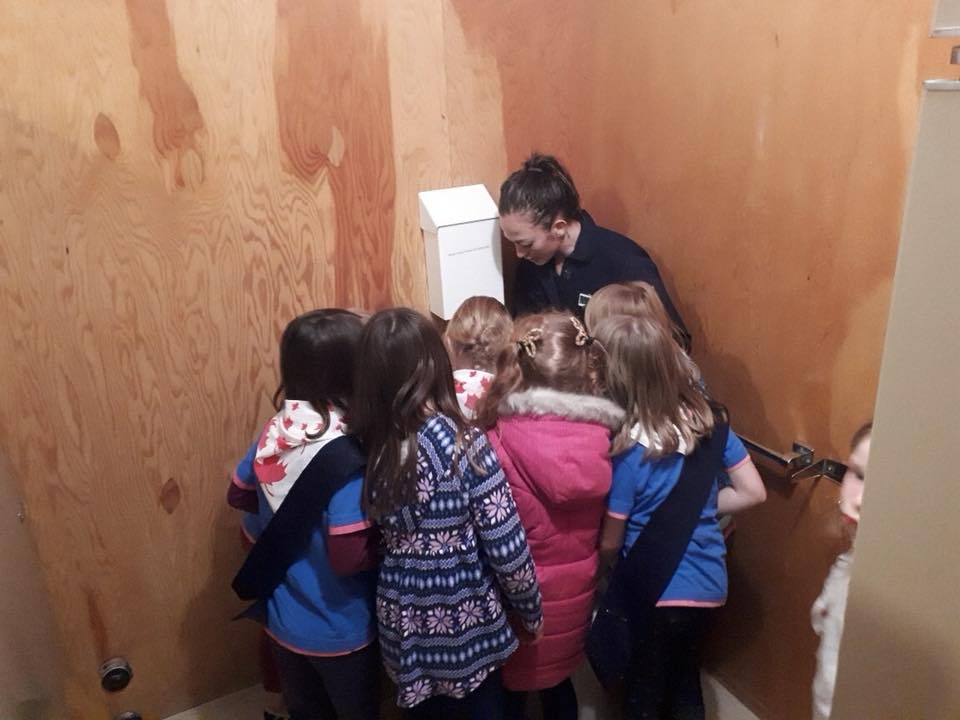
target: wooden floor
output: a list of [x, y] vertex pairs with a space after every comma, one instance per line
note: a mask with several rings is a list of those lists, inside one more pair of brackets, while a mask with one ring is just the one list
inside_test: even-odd
[[[166, 720], [262, 720], [262, 710], [264, 706], [264, 695], [259, 687], [252, 687], [171, 717]], [[759, 720], [715, 679], [706, 675], [702, 678], [708, 720]], [[597, 687], [585, 670], [577, 675], [577, 688], [581, 698], [580, 720], [612, 720], [618, 716], [614, 709], [603, 704]], [[384, 720], [392, 716], [385, 713]]]

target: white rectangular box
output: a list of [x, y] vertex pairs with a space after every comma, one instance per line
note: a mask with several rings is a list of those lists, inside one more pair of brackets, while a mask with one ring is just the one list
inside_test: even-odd
[[484, 186], [480, 184], [419, 193], [420, 223], [424, 239], [430, 307], [431, 312], [447, 321], [465, 299], [475, 295], [485, 295], [504, 301], [503, 268], [497, 206]]

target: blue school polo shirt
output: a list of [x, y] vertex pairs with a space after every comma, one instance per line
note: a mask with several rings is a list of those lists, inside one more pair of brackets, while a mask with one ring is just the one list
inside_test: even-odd
[[[626, 532], [621, 557], [625, 557], [656, 509], [667, 497], [679, 479], [684, 457], [678, 452], [653, 460], [644, 459], [646, 446], [639, 444], [614, 459], [612, 485], [608, 503], [608, 514], [615, 518], [626, 520]], [[718, 484], [714, 481], [710, 494], [682, 559], [673, 577], [658, 602], [657, 606], [697, 606], [710, 607], [724, 605], [727, 594], [727, 576], [725, 564], [725, 544], [722, 532], [717, 523]], [[737, 435], [729, 431], [723, 455], [723, 466], [729, 472], [750, 459], [749, 455]]]
[[327, 533], [333, 535], [357, 532], [370, 526], [361, 508], [363, 475], [359, 474], [331, 497], [323, 527], [314, 532], [307, 555], [291, 565], [283, 582], [276, 588], [266, 604], [266, 629], [269, 635], [281, 645], [300, 654], [322, 656], [343, 655], [357, 650], [371, 643], [376, 636], [374, 606], [377, 571], [373, 570], [346, 577], [335, 574], [329, 564], [325, 539]]

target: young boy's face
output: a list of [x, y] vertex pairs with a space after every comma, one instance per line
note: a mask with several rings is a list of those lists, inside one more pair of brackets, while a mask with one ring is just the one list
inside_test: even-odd
[[847, 461], [847, 470], [842, 480], [840, 494], [840, 510], [847, 518], [859, 523], [862, 501], [865, 475], [869, 458], [871, 438], [869, 434], [853, 449]]

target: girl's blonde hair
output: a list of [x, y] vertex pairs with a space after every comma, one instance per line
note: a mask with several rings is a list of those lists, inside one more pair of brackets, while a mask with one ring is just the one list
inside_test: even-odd
[[669, 329], [675, 341], [686, 350], [689, 343], [684, 333], [670, 318], [655, 288], [648, 283], [641, 281], [629, 281], [610, 284], [594, 293], [587, 304], [585, 311], [585, 323], [588, 330], [593, 333], [601, 321], [609, 317], [619, 315], [649, 317], [662, 324]]
[[456, 370], [464, 363], [472, 369], [494, 372], [499, 354], [509, 343], [513, 324], [511, 316], [502, 303], [492, 297], [482, 296], [473, 296], [464, 301], [455, 312], [447, 325], [444, 335], [444, 342]]
[[714, 429], [716, 411], [698, 383], [699, 376], [695, 366], [675, 341], [668, 327], [650, 317], [640, 316], [613, 315], [598, 322], [594, 335], [607, 351], [606, 388], [611, 398], [626, 410], [626, 420], [620, 433], [614, 438], [612, 452], [617, 453], [630, 448], [636, 442], [631, 436], [631, 429], [638, 424], [649, 436], [658, 440], [647, 448], [646, 457], [655, 459], [677, 451], [681, 440], [690, 448]]
[[480, 400], [475, 422], [481, 427], [489, 428], [496, 424], [500, 402], [511, 393], [537, 387], [544, 387], [563, 392], [602, 396], [604, 387], [605, 359], [603, 350], [576, 317], [562, 312], [548, 312], [520, 317], [515, 323], [510, 344], [501, 352], [497, 362], [496, 377], [486, 395]]

